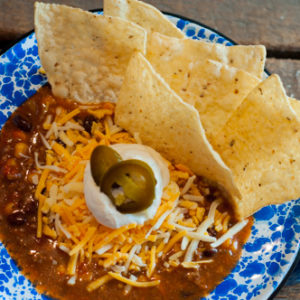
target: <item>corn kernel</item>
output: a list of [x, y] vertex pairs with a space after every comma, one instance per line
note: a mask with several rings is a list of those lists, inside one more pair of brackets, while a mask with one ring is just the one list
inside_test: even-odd
[[24, 143], [20, 142], [15, 145], [15, 153], [14, 151], [15, 157], [19, 158], [26, 154], [28, 150], [28, 146]]

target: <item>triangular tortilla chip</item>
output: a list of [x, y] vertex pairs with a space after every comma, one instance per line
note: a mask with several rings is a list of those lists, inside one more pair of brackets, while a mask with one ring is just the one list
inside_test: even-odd
[[220, 157], [212, 148], [207, 140], [196, 109], [182, 100], [165, 82], [155, 71], [147, 60], [139, 53], [135, 53], [130, 61], [116, 107], [115, 115], [116, 123], [131, 133], [138, 133], [143, 143], [150, 146], [158, 151], [168, 159], [185, 164], [193, 170], [196, 174], [204, 176], [216, 182], [221, 185], [233, 196], [239, 196], [239, 192], [236, 188], [232, 178], [231, 172], [223, 162]]
[[[189, 76], [178, 76], [174, 75], [169, 84], [172, 89], [186, 102], [194, 106], [198, 111], [209, 142], [226, 123], [230, 116], [241, 103], [251, 90], [260, 82], [258, 78], [242, 70], [234, 68], [212, 60], [197, 61], [189, 69]], [[182, 72], [176, 71], [177, 74]]]
[[104, 0], [104, 15], [109, 16], [114, 16], [122, 18], [135, 23], [139, 25], [147, 30], [147, 32], [159, 32], [168, 36], [182, 38], [186, 35], [180, 30], [162, 14], [159, 10], [152, 6], [148, 4], [141, 1], [133, 0]]
[[105, 101], [116, 101], [128, 62], [133, 52], [138, 51], [145, 52], [146, 38], [146, 30], [134, 24], [118, 18], [100, 16], [82, 10], [61, 5], [35, 3], [35, 31], [38, 43], [38, 50], [42, 65], [45, 70], [54, 95], [66, 98], [71, 98], [83, 103], [89, 103]]
[[241, 219], [250, 215], [266, 205], [281, 203], [289, 200], [296, 199], [300, 196], [300, 120], [291, 108], [280, 79], [277, 75], [272, 75], [256, 87], [245, 99], [213, 142], [213, 146], [233, 172], [236, 183], [242, 195], [242, 199], [235, 202], [235, 210], [237, 217]]
[[209, 59], [217, 61], [222, 63], [245, 71], [261, 79], [263, 74], [266, 54], [265, 47], [260, 45], [250, 46], [229, 46], [190, 39], [178, 39], [173, 37], [169, 37], [158, 33], [153, 33], [148, 35], [147, 48], [147, 58], [153, 66], [156, 71], [169, 83], [175, 77], [179, 83], [182, 77], [183, 78], [188, 75], [190, 68], [193, 68], [194, 64]]

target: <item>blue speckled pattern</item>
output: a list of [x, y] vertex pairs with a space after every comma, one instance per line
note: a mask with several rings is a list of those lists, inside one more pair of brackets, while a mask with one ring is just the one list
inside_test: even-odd
[[[281, 205], [267, 207], [255, 214], [255, 221], [250, 238], [244, 248], [241, 260], [230, 275], [209, 295], [206, 299], [232, 300], [241, 299], [267, 299], [277, 287], [285, 276], [295, 259], [300, 247], [300, 200]], [[39, 74], [40, 62], [38, 57], [37, 46], [33, 33], [13, 47], [0, 57], [0, 126], [2, 126], [13, 111], [47, 81], [45, 77]], [[46, 297], [38, 294], [31, 283], [23, 276], [9, 256], [4, 246], [0, 242], [0, 299], [49, 299]], [[169, 16], [170, 20], [186, 33], [188, 37], [195, 39], [202, 39], [227, 45], [233, 45], [228, 40], [209, 29], [173, 16]]]

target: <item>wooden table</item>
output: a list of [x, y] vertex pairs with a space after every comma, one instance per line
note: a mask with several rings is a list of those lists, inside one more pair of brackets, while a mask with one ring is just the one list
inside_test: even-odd
[[[286, 88], [288, 94], [296, 98], [300, 99], [300, 4], [299, 0], [188, 0], [148, 0], [146, 1], [163, 11], [178, 14], [201, 22], [225, 34], [240, 44], [261, 44], [265, 45], [268, 51], [267, 68], [271, 73], [276, 73], [280, 75]], [[33, 28], [33, 6], [34, 0], [0, 0], [0, 51], [8, 45]], [[289, 299], [300, 300], [300, 284], [284, 286], [274, 299]], [[62, 3], [86, 9], [92, 9], [102, 7], [102, 1], [90, 0], [57, 0], [56, 3]]]

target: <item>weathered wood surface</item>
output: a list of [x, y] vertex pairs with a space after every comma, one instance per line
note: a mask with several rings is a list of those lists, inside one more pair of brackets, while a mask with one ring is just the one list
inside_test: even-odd
[[266, 68], [270, 73], [274, 73], [278, 74], [281, 78], [286, 89], [288, 95], [292, 97], [296, 98], [300, 100], [300, 60], [288, 59], [283, 59], [267, 58]]
[[296, 284], [298, 285], [288, 286], [286, 286], [282, 288], [273, 300], [299, 300], [300, 298], [300, 284]]
[[[287, 91], [288, 95], [300, 99], [300, 0], [202, 0], [144, 0], [147, 2], [154, 5], [161, 10], [181, 15], [201, 22], [225, 34], [240, 44], [263, 44], [267, 47], [269, 56], [266, 66], [271, 73], [276, 73], [280, 75]], [[28, 31], [33, 29], [33, 5], [36, 0], [0, 0], [0, 52], [2, 47], [6, 47], [10, 42], [14, 41]], [[56, 0], [50, 2], [61, 3], [85, 9], [93, 9], [103, 7], [102, 0]], [[273, 300], [280, 300], [287, 299], [300, 300], [300, 284], [283, 287]]]
[[[300, 22], [300, 5], [299, 0], [227, 0], [225, 1], [215, 0], [148, 0], [146, 2], [153, 4], [162, 10], [182, 15], [197, 20], [225, 33], [233, 39], [242, 44], [261, 43], [265, 45], [270, 49], [295, 52], [300, 51], [300, 36], [299, 32]], [[8, 40], [15, 39], [33, 28], [33, 4], [36, 0], [0, 0], [0, 40]], [[52, 2], [68, 4], [86, 9], [90, 9], [102, 7], [102, 1], [96, 0], [58, 0]]]

